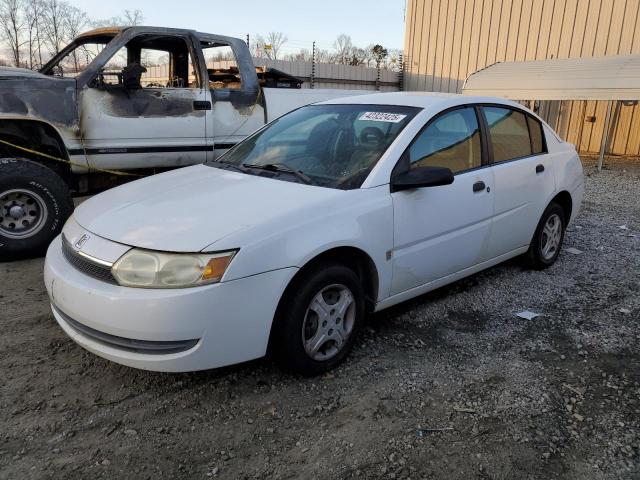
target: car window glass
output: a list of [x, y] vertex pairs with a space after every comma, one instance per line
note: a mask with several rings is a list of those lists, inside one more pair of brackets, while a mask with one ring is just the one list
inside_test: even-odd
[[542, 126], [541, 123], [530, 116], [527, 116], [528, 123], [531, 136], [531, 141], [534, 154], [543, 153], [545, 148], [544, 146]]
[[531, 155], [531, 144], [525, 115], [521, 112], [507, 108], [493, 107], [483, 107], [483, 111], [489, 128], [489, 137], [493, 150], [493, 158], [494, 162], [500, 162], [526, 156]]
[[[381, 157], [419, 109], [413, 107], [359, 104], [329, 104], [306, 106], [284, 115], [236, 146], [220, 158], [220, 162], [238, 165], [249, 165], [248, 173], [254, 172], [256, 166], [278, 166], [296, 170], [307, 176], [314, 185], [344, 189], [358, 188]], [[290, 180], [295, 177], [278, 175], [279, 179]], [[263, 170], [259, 174], [273, 175]]]
[[409, 152], [411, 168], [430, 166], [445, 167], [450, 169], [454, 173], [467, 170], [481, 166], [481, 146], [479, 130], [476, 114], [474, 109], [470, 107], [465, 107], [448, 112], [437, 118], [424, 130], [418, 136], [410, 148]]

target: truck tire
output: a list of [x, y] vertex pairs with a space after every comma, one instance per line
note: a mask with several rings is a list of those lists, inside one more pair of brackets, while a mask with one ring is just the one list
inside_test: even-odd
[[62, 178], [44, 165], [23, 158], [0, 158], [0, 261], [7, 261], [35, 256], [43, 254], [51, 241], [59, 234], [65, 222], [73, 211], [73, 202], [69, 189]]

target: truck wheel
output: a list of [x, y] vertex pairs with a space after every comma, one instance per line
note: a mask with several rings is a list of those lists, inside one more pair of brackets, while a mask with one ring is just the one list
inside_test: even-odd
[[0, 260], [5, 261], [34, 256], [44, 253], [49, 244], [60, 232], [65, 222], [73, 211], [73, 202], [68, 188], [62, 178], [45, 166], [29, 160], [17, 158], [1, 158], [0, 163]]

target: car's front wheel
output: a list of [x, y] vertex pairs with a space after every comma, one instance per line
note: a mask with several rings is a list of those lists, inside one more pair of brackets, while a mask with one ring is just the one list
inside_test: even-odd
[[527, 255], [528, 262], [531, 267], [540, 270], [550, 267], [558, 258], [563, 242], [566, 223], [564, 209], [558, 204], [553, 202], [548, 205], [541, 218], [537, 227]]
[[278, 315], [274, 339], [275, 355], [283, 367], [308, 376], [320, 374], [333, 368], [341, 362], [349, 353], [362, 324], [365, 314], [364, 291], [359, 277], [350, 269], [342, 265], [333, 263], [320, 266], [302, 274], [287, 291]]

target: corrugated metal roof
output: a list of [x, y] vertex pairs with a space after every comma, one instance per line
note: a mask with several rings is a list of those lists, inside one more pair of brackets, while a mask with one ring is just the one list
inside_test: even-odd
[[476, 72], [468, 77], [463, 88], [463, 94], [467, 95], [500, 97], [518, 100], [640, 100], [640, 54], [628, 55], [569, 59], [555, 59], [531, 61], [497, 63]]

